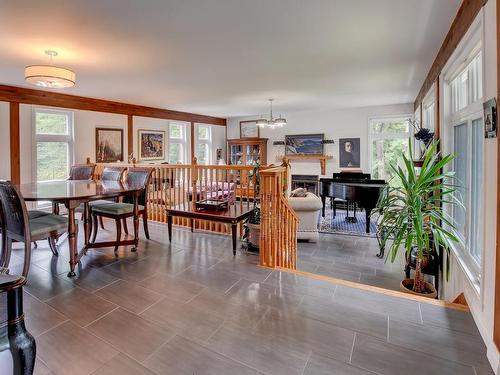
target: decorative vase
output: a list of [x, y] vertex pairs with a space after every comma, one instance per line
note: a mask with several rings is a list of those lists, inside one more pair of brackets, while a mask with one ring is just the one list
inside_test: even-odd
[[259, 248], [260, 244], [260, 224], [257, 224], [247, 223], [249, 229], [248, 240], [251, 246], [255, 248]]

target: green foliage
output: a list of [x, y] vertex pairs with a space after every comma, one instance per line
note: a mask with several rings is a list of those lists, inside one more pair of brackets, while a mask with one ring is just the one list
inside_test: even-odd
[[64, 142], [37, 142], [37, 181], [43, 181], [59, 179], [61, 180], [67, 178], [69, 169], [68, 160], [68, 144]]
[[68, 119], [66, 114], [48, 113], [40, 112], [36, 112], [36, 134], [68, 134], [68, 126], [67, 121]]
[[[403, 168], [395, 163], [391, 167], [397, 183], [387, 186], [385, 194], [382, 194], [376, 208], [371, 214], [377, 213], [381, 215], [379, 226], [383, 247], [391, 239], [393, 239], [388, 255], [393, 263], [401, 247], [410, 255], [412, 248], [416, 248], [418, 259], [423, 260], [432, 247], [438, 252], [442, 249], [448, 253], [453, 242], [458, 241], [455, 231], [455, 224], [450, 215], [443, 211], [443, 204], [462, 205], [454, 196], [456, 189], [453, 184], [454, 172], [443, 172], [446, 166], [454, 160], [454, 155], [441, 155], [438, 151], [438, 142], [433, 142], [427, 152], [420, 171], [413, 164], [413, 152], [410, 144], [409, 157], [402, 153]], [[445, 229], [443, 225], [447, 225], [450, 229]]]

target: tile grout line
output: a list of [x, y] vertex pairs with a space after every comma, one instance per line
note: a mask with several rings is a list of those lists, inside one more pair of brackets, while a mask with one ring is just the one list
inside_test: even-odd
[[352, 360], [355, 344], [357, 333], [355, 330], [354, 333], [353, 341], [350, 354], [348, 363], [351, 365], [352, 365]]
[[86, 328], [93, 324], [94, 323], [105, 317], [110, 314], [116, 310], [120, 308], [120, 306], [115, 304], [116, 306], [115, 308], [99, 317], [100, 318], [95, 319], [89, 323], [84, 326], [82, 326], [82, 328]]
[[[51, 331], [52, 330], [68, 322], [72, 322], [71, 321], [68, 317], [67, 319], [46, 330], [40, 333], [37, 337], [38, 338], [44, 334]], [[61, 315], [65, 317], [67, 316], [63, 314], [62, 314]], [[58, 313], [60, 312], [56, 310]]]
[[418, 304], [419, 313], [421, 322], [422, 326], [424, 324], [423, 315], [421, 307], [421, 303], [418, 303]]
[[306, 361], [304, 365], [304, 367], [301, 373], [301, 375], [304, 375], [310, 360], [312, 356], [313, 351], [311, 350], [310, 350]]
[[390, 317], [388, 314], [387, 319], [387, 331], [386, 342], [389, 343], [390, 341], [389, 342], [390, 337], [389, 333], [390, 327]]

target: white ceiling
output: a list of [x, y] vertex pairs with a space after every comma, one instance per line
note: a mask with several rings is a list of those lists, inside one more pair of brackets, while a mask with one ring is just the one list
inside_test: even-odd
[[23, 77], [25, 65], [49, 62], [43, 51], [51, 48], [60, 52], [54, 63], [73, 69], [77, 74], [77, 85], [62, 92], [225, 117], [267, 113], [267, 98], [276, 97], [276, 111], [285, 114], [291, 111], [413, 102], [459, 6], [460, 0], [129, 0], [0, 0], [0, 83], [27, 87]]

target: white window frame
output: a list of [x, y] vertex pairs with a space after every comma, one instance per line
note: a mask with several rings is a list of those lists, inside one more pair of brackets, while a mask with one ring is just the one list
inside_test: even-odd
[[430, 130], [434, 132], [435, 130], [436, 118], [435, 101], [436, 103], [435, 96], [435, 84], [433, 84], [431, 88], [426, 95], [423, 100], [421, 105], [422, 109], [422, 118], [420, 122], [422, 127]]
[[[212, 163], [212, 128], [210, 125], [202, 124], [197, 124], [196, 126], [196, 130], [195, 134], [196, 138], [195, 146], [196, 156], [199, 164], [198, 147], [201, 144], [207, 145], [207, 161], [205, 165], [211, 165]], [[208, 135], [208, 139], [200, 139], [198, 136], [198, 132], [199, 128], [206, 128], [207, 130]]]
[[[170, 148], [172, 144], [179, 144], [181, 147], [181, 159], [180, 163], [185, 165], [187, 158], [187, 151], [186, 147], [187, 143], [187, 128], [186, 123], [182, 122], [174, 121], [170, 121], [168, 129], [168, 152], [167, 159], [170, 164]], [[181, 129], [181, 138], [171, 138], [170, 127], [173, 125], [180, 125]]]
[[372, 174], [373, 170], [373, 162], [372, 158], [373, 146], [373, 142], [377, 140], [394, 139], [410, 139], [411, 143], [413, 140], [413, 132], [410, 124], [407, 132], [397, 132], [377, 133], [373, 133], [373, 123], [378, 122], [395, 121], [399, 121], [403, 120], [406, 121], [413, 118], [413, 114], [403, 114], [401, 115], [394, 115], [382, 116], [370, 117], [368, 120], [369, 148], [368, 146], [369, 158], [369, 173]]
[[[485, 63], [483, 45], [484, 35], [483, 10], [473, 23], [443, 70], [440, 81], [442, 89], [443, 105], [443, 153], [453, 153], [454, 147], [454, 127], [466, 123], [468, 139], [472, 140], [472, 121], [483, 118], [483, 102], [485, 86], [484, 67]], [[481, 259], [479, 263], [470, 253], [469, 243], [471, 235], [470, 230], [471, 216], [472, 216], [470, 207], [472, 194], [468, 193], [466, 205], [465, 243], [452, 243], [452, 251], [460, 266], [471, 283], [474, 291], [480, 296], [483, 284], [481, 278], [484, 268], [485, 251], [484, 240], [484, 225], [479, 234], [481, 241], [480, 255]], [[458, 111], [454, 111], [451, 82], [465, 70], [478, 54], [482, 52], [481, 64], [479, 68], [482, 76], [479, 88], [478, 97], [474, 102], [470, 102], [470, 93], [472, 89], [472, 83], [469, 78], [467, 89], [468, 93], [466, 106]], [[471, 187], [471, 176], [472, 142], [468, 142], [468, 151], [470, 156], [468, 160], [468, 177], [466, 183], [467, 190]], [[484, 207], [485, 203], [482, 199], [479, 209], [479, 221], [484, 222], [485, 211]], [[447, 203], [444, 207], [447, 214], [452, 217], [454, 209]], [[483, 186], [480, 196], [484, 197], [484, 178], [485, 174], [483, 168], [483, 178], [479, 186]], [[485, 151], [483, 142], [483, 164], [485, 159]]]
[[[36, 182], [37, 180], [37, 142], [64, 142], [68, 144], [68, 158], [69, 168], [74, 164], [74, 112], [70, 111], [61, 110], [42, 107], [34, 107], [32, 110], [32, 180]], [[63, 135], [59, 134], [37, 134], [36, 129], [36, 117], [37, 113], [60, 114], [66, 115], [68, 118], [68, 134]], [[69, 169], [68, 173], [69, 176]]]

